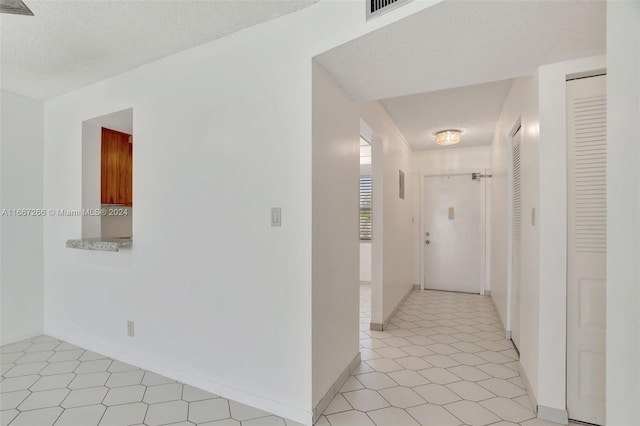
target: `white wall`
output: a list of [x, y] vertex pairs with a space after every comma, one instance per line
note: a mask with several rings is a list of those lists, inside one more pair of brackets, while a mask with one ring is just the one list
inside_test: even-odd
[[[43, 333], [43, 280], [42, 217], [35, 216], [21, 217], [2, 215], [0, 222], [0, 324], [0, 345]], [[43, 104], [21, 96], [2, 91], [0, 102], [1, 125], [0, 166], [0, 209], [42, 209], [43, 174], [42, 170], [43, 154]]]
[[538, 164], [539, 130], [537, 77], [533, 76], [514, 80], [506, 99], [494, 136], [492, 151], [491, 246], [491, 294], [505, 330], [511, 330], [509, 302], [511, 295], [509, 284], [509, 266], [511, 262], [510, 246], [511, 194], [511, 137], [517, 123], [521, 123], [521, 203], [520, 290], [520, 361], [535, 396], [538, 392], [538, 324], [539, 312], [538, 255], [539, 239], [537, 227], [531, 223], [531, 210], [538, 207], [538, 187], [539, 171]]
[[115, 237], [118, 238], [129, 238], [133, 236], [132, 229], [133, 207], [129, 206], [115, 205], [102, 205], [102, 209], [108, 213], [101, 217], [101, 236], [109, 238]]
[[[100, 125], [90, 121], [86, 121], [82, 123], [82, 179], [81, 183], [82, 187], [82, 208], [93, 210], [101, 208], [101, 144], [102, 134]], [[98, 216], [87, 215], [82, 217], [82, 231], [81, 236], [84, 238], [96, 238], [102, 236], [101, 228], [102, 224], [102, 218]]]
[[621, 2], [609, 1], [607, 5], [607, 110], [608, 119], [607, 216], [607, 360], [606, 421], [607, 425], [628, 426], [640, 424], [640, 317], [639, 308], [640, 304], [640, 166], [640, 52], [640, 3], [631, 1]]
[[[381, 324], [385, 322], [404, 297], [413, 286], [413, 228], [414, 194], [411, 176], [411, 150], [395, 124], [380, 104], [376, 101], [360, 104], [360, 117], [373, 131], [372, 144], [374, 221], [373, 238], [372, 308], [371, 322]], [[399, 169], [405, 173], [405, 199], [399, 199]], [[376, 256], [376, 243], [380, 244], [382, 252], [381, 258]], [[382, 214], [376, 215], [376, 203], [382, 204]], [[376, 280], [376, 273], [381, 273], [381, 281]]]
[[[134, 154], [135, 242], [131, 249], [113, 253], [66, 249], [65, 240], [81, 235], [81, 218], [47, 218], [44, 223], [45, 277], [45, 332], [239, 401], [302, 422], [309, 422], [312, 414], [312, 165], [311, 59], [319, 53], [431, 5], [433, 1], [421, 1], [365, 23], [362, 2], [321, 2], [295, 13], [247, 29], [48, 101], [45, 107], [44, 205], [79, 209], [81, 202], [81, 124], [83, 120], [134, 107]], [[282, 228], [269, 227], [270, 207], [282, 207]], [[126, 320], [136, 321], [136, 338], [126, 337]], [[175, 208], [167, 209], [168, 198], [180, 199]]]
[[[83, 120], [132, 107], [136, 108], [134, 156], [135, 242], [132, 248], [113, 253], [65, 249], [65, 240], [80, 237], [81, 218], [46, 218], [45, 223], [45, 332], [231, 398], [300, 421], [308, 421], [311, 409], [311, 59], [293, 51], [275, 22], [265, 28], [258, 26], [196, 49], [189, 50], [46, 102], [44, 201], [47, 208], [79, 208], [81, 200], [81, 132]], [[282, 207], [282, 228], [270, 228], [270, 207]], [[135, 320], [136, 338], [126, 336], [126, 320]], [[309, 117], [297, 117], [298, 111], [306, 111]]]
[[[414, 210], [413, 214], [414, 220], [413, 232], [414, 236], [414, 265], [413, 280], [414, 284], [420, 284], [422, 247], [424, 243], [420, 224], [422, 196], [420, 192], [421, 180], [425, 174], [432, 174], [440, 172], [450, 172], [475, 170], [480, 171], [491, 168], [491, 146], [482, 146], [481, 147], [455, 148], [418, 151], [414, 151], [412, 157], [412, 178], [414, 194]], [[490, 283], [488, 282], [485, 289], [490, 289]]]
[[313, 96], [312, 186], [313, 226], [312, 238], [313, 368], [313, 407], [317, 404], [358, 353], [359, 311], [359, 152], [360, 123], [357, 108], [320, 66], [314, 63], [312, 92]]
[[475, 169], [487, 169], [491, 167], [491, 150], [490, 146], [468, 147], [467, 148], [461, 147], [457, 148], [415, 151], [412, 160], [412, 170], [417, 173], [433, 173], [441, 171], [446, 172]]
[[361, 240], [359, 247], [360, 253], [359, 276], [361, 282], [371, 282], [372, 276], [372, 242], [362, 242]]

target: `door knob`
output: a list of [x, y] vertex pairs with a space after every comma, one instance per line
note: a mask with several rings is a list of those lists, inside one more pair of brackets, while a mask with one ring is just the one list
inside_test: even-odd
[[430, 240], [426, 240], [425, 243], [425, 244], [429, 245], [430, 244]]

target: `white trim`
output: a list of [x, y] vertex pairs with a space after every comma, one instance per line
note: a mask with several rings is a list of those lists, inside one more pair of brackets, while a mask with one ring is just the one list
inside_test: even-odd
[[334, 383], [327, 391], [318, 403], [313, 409], [312, 424], [314, 424], [326, 409], [336, 395], [340, 390], [346, 381], [359, 365], [361, 362], [361, 354], [359, 351], [350, 363], [349, 363], [338, 377]]
[[419, 183], [419, 192], [418, 196], [419, 210], [419, 215], [420, 227], [419, 225], [420, 232], [420, 236], [419, 253], [420, 257], [419, 266], [419, 286], [420, 290], [425, 290], [425, 282], [424, 275], [425, 277], [424, 252], [424, 247], [425, 229], [423, 215], [423, 210], [424, 202], [423, 198], [424, 190], [424, 179], [425, 175], [420, 174]]
[[566, 409], [561, 409], [539, 405], [538, 404], [537, 418], [541, 420], [548, 421], [564, 425], [568, 425], [568, 413]]
[[18, 342], [35, 337], [43, 334], [43, 329], [40, 327], [34, 328], [29, 330], [18, 333], [9, 334], [9, 335], [4, 334], [0, 340], [0, 346], [2, 346]]
[[310, 424], [313, 414], [311, 410], [308, 411], [300, 408], [291, 406], [220, 383], [213, 378], [205, 377], [200, 373], [177, 368], [155, 360], [152, 354], [136, 354], [115, 350], [111, 347], [93, 341], [91, 337], [85, 336], [71, 336], [50, 328], [45, 328], [45, 334], [58, 339], [89, 350], [105, 355], [109, 357], [173, 379], [221, 396], [274, 414], [304, 424]]
[[[488, 177], [484, 181], [484, 193], [485, 199], [484, 203], [485, 207], [484, 211], [485, 215], [484, 222], [485, 226], [484, 235], [485, 233], [484, 262], [484, 276], [483, 291], [481, 294], [485, 296], [490, 296], [491, 288], [491, 230], [491, 202], [490, 202], [492, 194], [492, 179]], [[484, 169], [484, 174], [487, 176], [491, 176], [491, 169]]]
[[[531, 386], [527, 375], [519, 360], [518, 363], [518, 370], [521, 378], [525, 386], [530, 403], [533, 409], [534, 413], [538, 414], [538, 404], [534, 393]], [[509, 339], [511, 333], [507, 332], [509, 335]]]
[[[424, 199], [423, 201], [424, 189], [424, 179], [428, 177], [444, 176], [469, 175], [473, 173], [482, 172], [488, 175], [488, 169], [478, 168], [465, 168], [453, 170], [439, 170], [420, 173], [420, 192], [419, 196], [420, 218], [420, 236], [421, 240], [420, 247], [420, 289], [425, 291], [425, 282], [424, 278], [425, 266], [425, 246], [424, 242], [425, 234], [423, 215]], [[479, 181], [485, 190], [481, 192], [481, 214], [482, 232], [484, 239], [484, 244], [482, 244], [482, 256], [484, 260], [480, 282], [479, 294], [485, 295], [486, 284], [489, 276], [490, 264], [490, 251], [487, 250], [487, 245], [490, 244], [487, 229], [487, 221], [491, 219], [487, 215], [488, 198], [486, 193], [487, 181], [488, 177]]]
[[[481, 202], [481, 209], [482, 237], [484, 241], [481, 250], [481, 255], [483, 263], [482, 266], [480, 295], [484, 296], [486, 291], [486, 286], [488, 282], [487, 277], [487, 272], [489, 268], [487, 261], [487, 252], [488, 254], [487, 245], [488, 237], [487, 226], [487, 212], [488, 200], [486, 191], [487, 189], [487, 181], [489, 178], [479, 179], [481, 186], [481, 194], [480, 198]], [[482, 169], [481, 173], [488, 175], [487, 171], [486, 169]]]
[[396, 313], [406, 300], [417, 287], [415, 285], [411, 285], [407, 292], [394, 309], [389, 315], [382, 323], [378, 323], [372, 322], [370, 324], [370, 330], [380, 331], [384, 331], [385, 328], [387, 328], [390, 321]]

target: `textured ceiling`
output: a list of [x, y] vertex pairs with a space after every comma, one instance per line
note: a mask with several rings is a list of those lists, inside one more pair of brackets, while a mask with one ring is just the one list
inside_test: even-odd
[[606, 1], [573, 0], [569, 1], [466, 1], [446, 0], [415, 14], [319, 55], [316, 59], [332, 76], [354, 101], [365, 101], [508, 79], [532, 74], [539, 65], [605, 53]]
[[311, 5], [317, 0], [224, 1], [220, 0], [202, 1], [173, 0], [169, 1], [119, 1], [111, 0], [93, 1], [31, 0], [26, 2], [36, 16], [1, 15], [1, 62], [2, 88], [37, 99], [47, 99], [120, 73], [152, 61]]
[[[492, 140], [495, 127], [499, 119], [505, 99], [508, 93], [512, 80], [496, 82], [386, 99], [381, 102], [383, 106], [396, 124], [413, 150], [440, 149], [446, 149], [490, 145]], [[435, 143], [435, 132], [445, 129], [459, 129], [463, 131], [460, 144], [449, 147], [440, 146]]]

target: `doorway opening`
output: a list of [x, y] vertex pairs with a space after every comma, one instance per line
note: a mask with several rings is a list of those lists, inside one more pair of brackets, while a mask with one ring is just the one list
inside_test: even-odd
[[361, 135], [360, 140], [360, 167], [359, 190], [359, 227], [360, 249], [360, 330], [367, 330], [370, 328], [371, 318], [371, 292], [372, 270], [372, 248], [373, 226], [373, 205], [372, 201], [373, 189], [372, 164], [372, 149], [371, 142]]
[[82, 124], [82, 203], [83, 211], [92, 213], [82, 215], [82, 238], [114, 239], [120, 241], [132, 241], [133, 231], [133, 108], [123, 110], [86, 120]]

